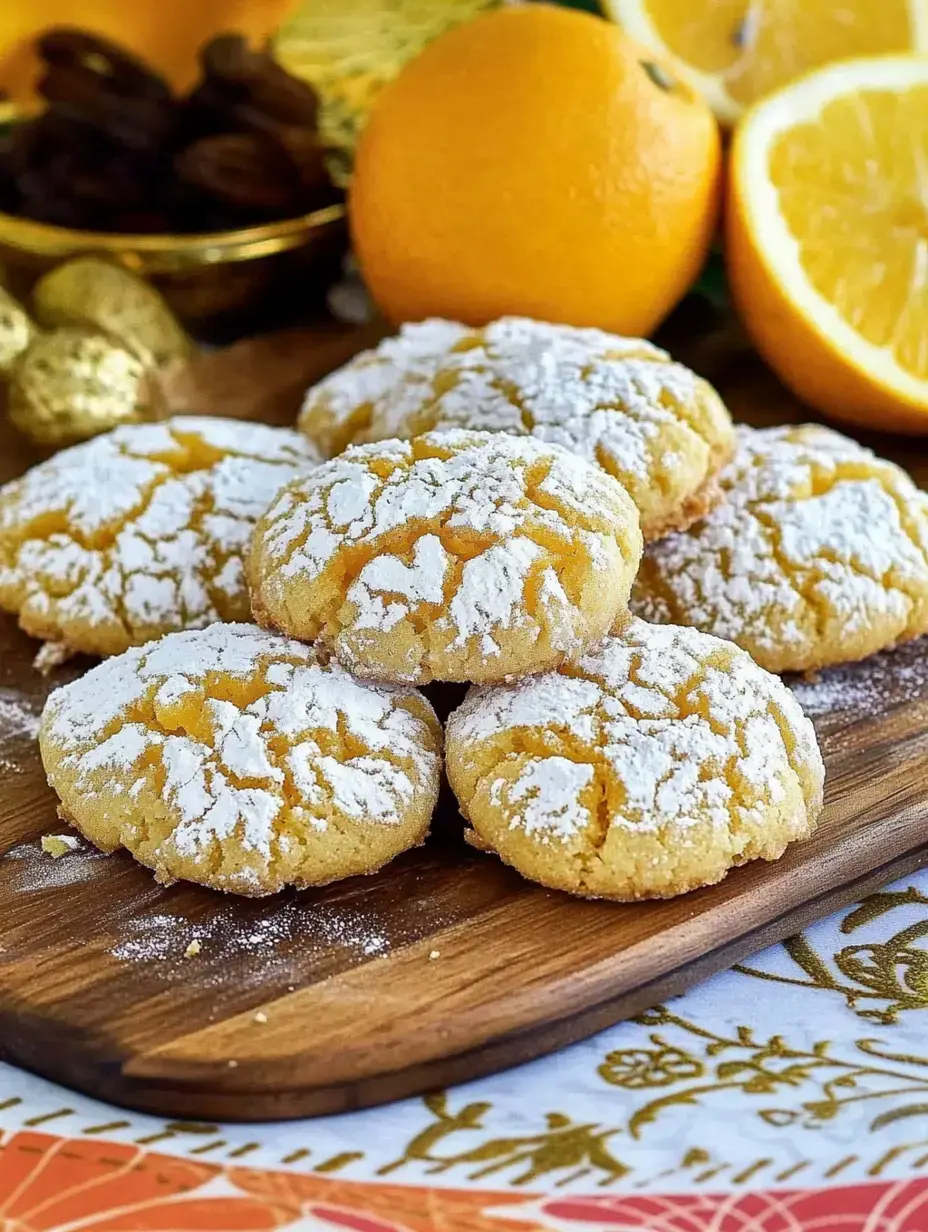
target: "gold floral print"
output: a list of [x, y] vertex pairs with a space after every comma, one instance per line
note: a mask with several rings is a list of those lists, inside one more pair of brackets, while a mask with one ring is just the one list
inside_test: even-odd
[[626, 1175], [630, 1169], [610, 1152], [606, 1141], [618, 1131], [593, 1124], [575, 1123], [564, 1113], [550, 1112], [545, 1117], [546, 1130], [535, 1134], [488, 1138], [476, 1146], [449, 1152], [437, 1150], [452, 1136], [463, 1131], [483, 1128], [483, 1115], [491, 1109], [489, 1102], [467, 1104], [456, 1113], [450, 1111], [446, 1092], [426, 1096], [424, 1102], [435, 1119], [412, 1139], [401, 1156], [378, 1170], [378, 1175], [386, 1175], [410, 1163], [426, 1164], [426, 1174], [439, 1174], [456, 1167], [466, 1167], [468, 1179], [477, 1180], [514, 1168], [521, 1169], [509, 1182], [514, 1185], [528, 1185], [558, 1172], [564, 1173], [562, 1183], [598, 1174], [599, 1185], [606, 1185]]
[[851, 1105], [915, 1099], [877, 1111], [868, 1127], [874, 1132], [903, 1118], [928, 1115], [928, 1057], [894, 1053], [876, 1040], [863, 1038], [850, 1042], [850, 1055], [836, 1055], [832, 1042], [822, 1039], [808, 1048], [791, 1047], [780, 1033], [758, 1040], [752, 1027], [740, 1026], [734, 1035], [726, 1037], [658, 1006], [635, 1019], [640, 1025], [670, 1027], [683, 1031], [694, 1041], [692, 1053], [669, 1044], [663, 1036], [653, 1032], [649, 1037], [654, 1049], [621, 1050], [607, 1054], [597, 1073], [609, 1084], [633, 1089], [674, 1087], [638, 1107], [628, 1118], [625, 1129], [635, 1140], [669, 1108], [697, 1104], [723, 1091], [737, 1090], [750, 1097], [782, 1096], [794, 1091], [806, 1095], [789, 1106], [767, 1105], [755, 1109], [757, 1115], [770, 1126], [819, 1129]]
[[[740, 973], [769, 981], [839, 993], [860, 1017], [885, 1025], [895, 1024], [903, 1012], [928, 1008], [928, 953], [914, 944], [928, 935], [928, 910], [923, 918], [895, 932], [885, 940], [844, 946], [832, 955], [837, 976], [803, 933], [783, 943], [785, 950], [804, 976], [789, 977], [744, 964], [734, 967]], [[903, 890], [888, 890], [873, 894], [848, 914], [841, 923], [841, 933], [847, 935], [900, 908], [928, 907], [928, 897], [914, 886]]]
[[610, 1051], [598, 1069], [599, 1074], [610, 1084], [634, 1090], [670, 1085], [684, 1079], [698, 1078], [704, 1073], [704, 1067], [696, 1058], [666, 1044], [657, 1036], [651, 1036], [651, 1040], [658, 1046], [652, 1049], [641, 1048]]

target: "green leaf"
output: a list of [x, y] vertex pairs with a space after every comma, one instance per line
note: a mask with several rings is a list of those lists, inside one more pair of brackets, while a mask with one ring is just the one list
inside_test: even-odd
[[726, 308], [730, 302], [727, 278], [723, 259], [720, 251], [712, 250], [696, 282], [692, 288], [692, 293], [700, 295], [718, 308]]

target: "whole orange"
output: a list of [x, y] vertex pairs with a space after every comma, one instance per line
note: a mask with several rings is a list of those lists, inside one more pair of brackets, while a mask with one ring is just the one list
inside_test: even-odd
[[405, 67], [377, 99], [359, 145], [349, 201], [353, 240], [368, 286], [384, 314], [394, 323], [438, 315], [478, 325], [508, 313], [637, 335], [651, 332], [697, 276], [715, 229], [719, 197], [720, 141], [716, 122], [703, 100], [651, 54], [598, 17], [540, 3], [497, 10], [443, 35]]

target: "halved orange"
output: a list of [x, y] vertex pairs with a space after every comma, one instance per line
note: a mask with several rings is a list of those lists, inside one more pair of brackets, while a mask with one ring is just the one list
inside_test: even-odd
[[755, 344], [783, 381], [805, 400], [831, 417], [874, 428], [928, 434], [928, 57], [902, 55], [842, 61], [807, 75], [748, 111], [737, 128], [731, 149], [725, 254], [734, 301]]
[[747, 106], [807, 72], [834, 60], [896, 52], [928, 50], [928, 0], [752, 0], [602, 0], [604, 10], [638, 41], [672, 59], [680, 75], [702, 93], [722, 123], [732, 124]]

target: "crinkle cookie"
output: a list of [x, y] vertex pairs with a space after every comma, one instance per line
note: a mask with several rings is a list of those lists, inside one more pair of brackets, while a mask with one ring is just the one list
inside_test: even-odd
[[[640, 510], [643, 536], [647, 541], [692, 524], [716, 504], [720, 495], [715, 476], [734, 451], [734, 432], [728, 412], [711, 385], [646, 341], [518, 318], [503, 318], [482, 329], [450, 335], [443, 349], [436, 342], [429, 353], [421, 341], [398, 377], [399, 361], [392, 359], [392, 379], [382, 378], [387, 356], [353, 361], [308, 394], [303, 417], [304, 426], [332, 403], [354, 408], [342, 422], [351, 424], [355, 441], [413, 437], [435, 428], [462, 428], [525, 434], [561, 445], [602, 466], [623, 484]], [[438, 324], [429, 322], [381, 345], [401, 353]], [[381, 374], [376, 388], [371, 373]]]
[[494, 852], [529, 879], [578, 895], [624, 900], [672, 896], [721, 880], [731, 868], [756, 858], [775, 860], [790, 842], [810, 836], [822, 807], [824, 769], [813, 728], [789, 690], [736, 646], [688, 628], [651, 626], [633, 619], [621, 635], [610, 637], [576, 663], [508, 685], [473, 689], [449, 721], [446, 735], [448, 776], [478, 846]]
[[928, 500], [904, 471], [835, 431], [814, 425], [759, 430], [740, 428], [738, 455], [720, 478], [727, 500], [698, 525], [650, 546], [633, 590], [632, 605], [636, 614], [652, 622], [689, 624], [739, 644], [771, 672], [803, 671], [860, 659], [928, 631]]
[[626, 607], [628, 592], [641, 555], [637, 510], [622, 487], [605, 472], [559, 447], [506, 434], [437, 432], [414, 439], [357, 446], [286, 485], [257, 526], [247, 566], [256, 620], [333, 651], [344, 665], [357, 674], [380, 679], [424, 683], [434, 680], [494, 680], [554, 666], [600, 639]]
[[163, 882], [184, 878], [217, 889], [255, 896], [371, 872], [425, 838], [438, 794], [442, 730], [428, 702], [415, 690], [360, 683], [335, 664], [322, 664], [310, 646], [242, 624], [216, 624], [204, 630], [176, 633], [108, 660], [50, 696], [42, 718], [39, 743], [48, 780], [61, 799], [59, 814], [105, 852], [123, 846]]
[[467, 327], [452, 321], [430, 319], [420, 322], [403, 325], [399, 334], [385, 339], [376, 347], [360, 353], [307, 391], [299, 417], [299, 426], [326, 458], [334, 456], [355, 440], [368, 425], [374, 408], [390, 389], [420, 371], [428, 371], [430, 364], [445, 356], [454, 344], [468, 333]]
[[0, 489], [0, 608], [17, 614], [25, 632], [69, 650], [107, 656], [177, 629], [201, 627], [217, 620], [248, 619], [250, 611], [242, 560], [253, 525], [283, 484], [319, 459], [314, 447], [297, 431], [215, 418], [179, 417], [159, 424], [126, 426], [61, 452]]

